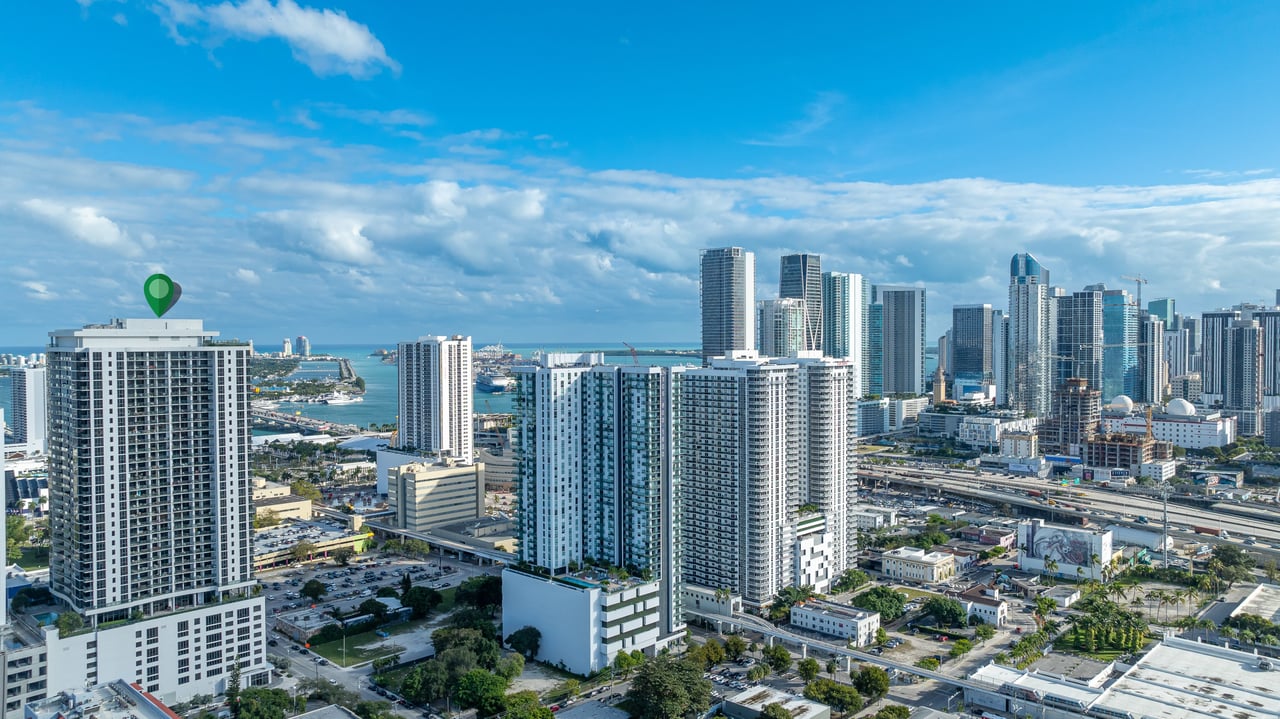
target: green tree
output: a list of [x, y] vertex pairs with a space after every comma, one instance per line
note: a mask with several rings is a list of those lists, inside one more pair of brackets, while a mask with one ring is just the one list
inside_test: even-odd
[[296, 543], [290, 550], [290, 556], [296, 562], [302, 562], [307, 561], [316, 553], [317, 549], [315, 544], [307, 540], [303, 540]]
[[792, 657], [789, 651], [780, 643], [765, 647], [762, 651], [762, 656], [766, 664], [775, 672], [780, 674], [789, 670], [792, 664]]
[[458, 586], [455, 593], [455, 602], [463, 604], [492, 613], [496, 609], [502, 606], [502, 583], [500, 577], [487, 575], [470, 578]]
[[[508, 636], [506, 642], [513, 650], [528, 658], [536, 657], [540, 647], [541, 633], [535, 626], [525, 626]], [[616, 667], [617, 659], [623, 657], [626, 653], [620, 653], [615, 660], [615, 667], [621, 671], [621, 667]]]
[[757, 663], [749, 668], [747, 672], [747, 676], [748, 680], [755, 682], [759, 681], [768, 676], [769, 671], [765, 665]]
[[228, 704], [234, 716], [238, 719], [240, 715], [239, 698], [241, 687], [241, 673], [239, 662], [236, 661], [231, 664], [225, 686], [224, 693]]
[[979, 624], [975, 629], [975, 637], [984, 642], [991, 639], [995, 636], [995, 630], [990, 624]]
[[933, 657], [925, 657], [916, 662], [915, 666], [925, 669], [935, 671], [939, 669], [941, 664], [939, 660]]
[[842, 593], [856, 590], [870, 581], [870, 577], [867, 573], [857, 569], [846, 569], [833, 585], [832, 591], [836, 593]]
[[340, 547], [331, 552], [331, 557], [338, 566], [344, 567], [348, 566], [355, 553], [353, 548], [349, 547]]
[[25, 518], [20, 515], [6, 515], [5, 519], [6, 535], [6, 554], [9, 562], [14, 562], [22, 557], [21, 547], [29, 541], [29, 530]]
[[835, 676], [839, 669], [839, 662], [833, 658], [826, 661], [825, 669], [828, 675], [834, 679]]
[[302, 479], [298, 479], [290, 482], [290, 490], [292, 494], [316, 502], [323, 500], [322, 492], [312, 483]]
[[722, 644], [714, 639], [708, 639], [703, 646], [703, 652], [709, 667], [724, 661], [726, 653]]
[[388, 612], [388, 606], [374, 598], [369, 598], [362, 602], [358, 607], [359, 613], [370, 615], [379, 625], [386, 620]]
[[379, 587], [374, 596], [378, 598], [390, 598], [399, 600], [400, 596], [399, 592], [395, 588], [389, 587]]
[[483, 669], [473, 669], [462, 676], [458, 682], [455, 697], [463, 707], [476, 709], [479, 716], [486, 717], [502, 712], [505, 705], [505, 692], [508, 682], [503, 678]]
[[821, 678], [807, 684], [804, 690], [804, 697], [827, 705], [840, 712], [857, 712], [863, 708], [863, 699], [853, 687], [838, 683], [831, 679]]
[[292, 698], [286, 690], [255, 687], [240, 690], [238, 699], [239, 709], [235, 716], [239, 719], [284, 719], [286, 713], [292, 706]]
[[791, 608], [795, 604], [803, 602], [817, 596], [812, 586], [797, 587], [789, 586], [779, 591], [769, 609], [769, 617], [775, 620], [779, 620], [788, 616]]
[[797, 663], [797, 671], [802, 680], [807, 683], [812, 681], [817, 678], [821, 671], [821, 666], [817, 660], [812, 657], [806, 657]]
[[762, 710], [760, 715], [761, 719], [792, 719], [792, 715], [790, 711], [785, 708], [782, 704], [774, 702], [765, 705]]
[[879, 667], [871, 665], [864, 665], [855, 673], [851, 674], [851, 679], [854, 687], [864, 696], [874, 700], [884, 696], [888, 691], [890, 684], [888, 674]]
[[856, 596], [850, 601], [853, 606], [866, 610], [878, 612], [881, 616], [881, 623], [891, 623], [901, 617], [904, 613], [905, 599], [903, 595], [889, 587], [875, 587]]
[[1226, 582], [1228, 589], [1235, 583], [1250, 581], [1255, 562], [1253, 558], [1238, 546], [1227, 544], [1219, 544], [1213, 548], [1210, 561], [1210, 569], [1220, 582]]
[[475, 630], [496, 641], [498, 640], [497, 629], [492, 620], [492, 616], [488, 611], [471, 607], [464, 607], [453, 611], [448, 616], [448, 625], [452, 628], [463, 628]]
[[569, 678], [563, 685], [566, 695], [571, 698], [576, 697], [579, 693], [581, 688], [581, 684], [579, 680], [575, 678]]
[[875, 634], [875, 643], [882, 645], [889, 641], [889, 636], [887, 631], [882, 627], [878, 627]]
[[908, 719], [911, 712], [907, 707], [900, 705], [887, 705], [879, 709], [874, 716], [874, 719]]
[[73, 611], [69, 611], [60, 612], [55, 623], [61, 637], [66, 637], [78, 631], [84, 627], [84, 623], [83, 619], [80, 615]]
[[525, 666], [525, 658], [520, 654], [516, 653], [512, 653], [501, 658], [495, 667], [494, 672], [505, 679], [510, 683], [522, 674]]
[[434, 589], [421, 586], [413, 586], [402, 600], [404, 606], [410, 607], [412, 619], [424, 619], [443, 601], [442, 595]]
[[278, 515], [273, 511], [269, 509], [264, 509], [255, 513], [253, 524], [255, 529], [262, 529], [277, 526], [281, 521]]
[[676, 659], [668, 655], [659, 655], [643, 663], [636, 675], [627, 694], [634, 719], [678, 719], [705, 711], [710, 706], [711, 683], [702, 677], [703, 670], [695, 663]]
[[[614, 670], [624, 678], [629, 677], [630, 672], [640, 666], [644, 660], [637, 660], [633, 654], [625, 651], [620, 651], [615, 657], [613, 664]], [[540, 632], [538, 638], [540, 641]]]
[[401, 575], [400, 587], [400, 591], [398, 595], [402, 600], [407, 597], [409, 592], [413, 586], [411, 578], [407, 571]]
[[965, 639], [958, 639], [952, 645], [948, 655], [953, 658], [957, 658], [969, 653], [973, 647], [972, 641]]
[[926, 601], [922, 608], [925, 613], [933, 617], [940, 626], [960, 626], [964, 624], [967, 613], [963, 605], [958, 601], [952, 598], [935, 596]]
[[312, 579], [307, 581], [299, 591], [299, 594], [310, 599], [314, 602], [319, 602], [327, 591], [325, 584], [317, 579]]
[[724, 644], [725, 654], [732, 660], [737, 661], [747, 652], [747, 642], [740, 636], [735, 634], [728, 636], [725, 640]]
[[536, 692], [529, 690], [523, 690], [506, 696], [506, 711], [504, 719], [553, 719], [554, 715], [549, 708], [543, 706]]
[[435, 630], [432, 634], [432, 644], [440, 657], [450, 649], [464, 649], [471, 653], [474, 663], [483, 668], [488, 669], [494, 668], [501, 655], [500, 648], [495, 640], [480, 630], [472, 628], [460, 628], [448, 627]]
[[363, 700], [356, 703], [353, 711], [362, 719], [394, 719], [398, 716], [394, 711], [391, 704], [387, 701], [375, 700]]

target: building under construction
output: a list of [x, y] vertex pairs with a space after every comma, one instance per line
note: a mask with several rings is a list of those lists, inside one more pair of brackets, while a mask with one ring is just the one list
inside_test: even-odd
[[1140, 435], [1121, 433], [1095, 435], [1084, 443], [1083, 464], [1090, 467], [1130, 469], [1136, 476], [1142, 465], [1154, 461], [1173, 459], [1173, 449], [1170, 443], [1157, 441], [1150, 434]]
[[1047, 454], [1082, 456], [1086, 441], [1099, 431], [1101, 416], [1101, 392], [1096, 389], [1090, 389], [1085, 378], [1071, 378], [1053, 393], [1051, 417], [1043, 423], [1039, 431], [1041, 448]]

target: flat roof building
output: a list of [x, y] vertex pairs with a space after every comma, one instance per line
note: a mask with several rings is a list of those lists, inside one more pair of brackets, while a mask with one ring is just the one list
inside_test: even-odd
[[954, 555], [941, 552], [931, 552], [915, 547], [903, 547], [888, 551], [882, 555], [883, 571], [886, 577], [933, 583], [946, 580], [954, 576], [956, 571], [956, 561]]
[[867, 611], [844, 605], [814, 599], [793, 605], [790, 612], [790, 621], [793, 626], [845, 639], [853, 640], [856, 646], [866, 646], [872, 643], [881, 624], [879, 613]]
[[435, 464], [413, 463], [391, 468], [388, 473], [388, 503], [393, 513], [396, 526], [403, 529], [422, 532], [439, 525], [476, 519], [484, 514], [485, 464], [460, 464], [447, 458]]

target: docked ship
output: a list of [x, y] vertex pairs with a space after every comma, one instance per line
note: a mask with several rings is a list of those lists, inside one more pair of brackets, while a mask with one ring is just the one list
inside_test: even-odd
[[342, 405], [363, 402], [363, 397], [359, 396], [355, 396], [340, 392], [338, 392], [322, 397], [321, 400], [324, 404], [331, 405]]
[[477, 373], [476, 380], [476, 390], [488, 393], [500, 393], [505, 392], [512, 388], [514, 381], [512, 378], [495, 370], [486, 370]]

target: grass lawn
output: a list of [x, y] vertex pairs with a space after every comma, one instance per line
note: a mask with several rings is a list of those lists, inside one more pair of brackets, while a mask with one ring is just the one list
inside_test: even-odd
[[46, 547], [21, 547], [22, 555], [16, 563], [25, 570], [41, 569], [49, 567], [49, 549]]
[[1059, 637], [1053, 644], [1054, 651], [1087, 657], [1104, 663], [1116, 660], [1123, 656], [1132, 653], [1126, 650], [1116, 649], [1101, 649], [1095, 652], [1089, 652], [1075, 648], [1069, 632]]
[[909, 588], [901, 587], [893, 587], [894, 591], [908, 595], [908, 601], [915, 599], [921, 598], [926, 600], [934, 597], [941, 596], [936, 593]]
[[347, 636], [345, 645], [346, 649], [344, 663], [344, 644], [342, 640], [312, 646], [310, 650], [340, 666], [348, 667], [383, 657], [403, 653], [405, 647], [384, 644], [374, 648], [366, 648], [361, 646], [383, 641], [383, 637], [378, 637], [373, 631]]

